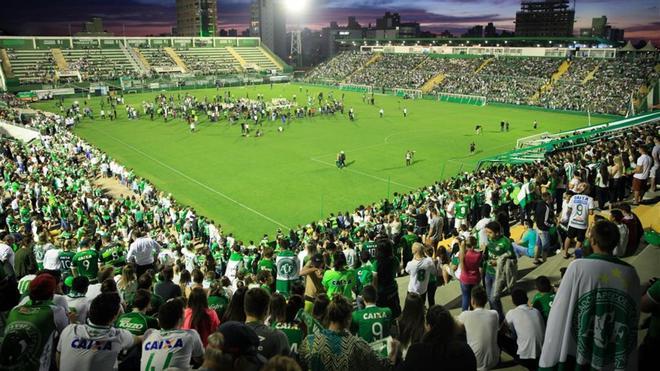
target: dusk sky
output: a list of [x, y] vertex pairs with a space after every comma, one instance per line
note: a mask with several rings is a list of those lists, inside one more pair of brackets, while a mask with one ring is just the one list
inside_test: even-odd
[[[174, 0], [4, 0], [0, 14], [0, 29], [10, 34], [29, 35], [68, 35], [70, 23], [74, 33], [80, 30], [82, 23], [93, 16], [102, 17], [107, 30], [121, 36], [125, 25], [126, 36], [154, 35], [170, 32], [175, 23]], [[476, 24], [494, 23], [498, 29], [514, 30], [515, 13], [520, 7], [520, 0], [311, 0], [313, 3], [300, 23], [312, 29], [319, 29], [334, 21], [345, 24], [348, 16], [355, 16], [364, 27], [387, 11], [399, 12], [403, 21], [416, 21], [421, 23], [423, 29], [439, 33], [447, 28], [457, 35]], [[606, 15], [612, 26], [625, 29], [625, 38], [660, 40], [660, 0], [578, 0], [576, 7], [576, 32], [581, 27], [590, 27], [592, 17]], [[218, 0], [219, 28], [244, 30], [249, 25], [249, 0]]]

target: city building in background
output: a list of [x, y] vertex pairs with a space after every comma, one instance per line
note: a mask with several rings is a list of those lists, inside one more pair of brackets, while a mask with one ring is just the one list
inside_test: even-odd
[[250, 23], [250, 36], [255, 37], [259, 37], [266, 46], [283, 60], [289, 60], [289, 51], [287, 47], [286, 18], [286, 12], [283, 0], [253, 0], [250, 9], [251, 18]]
[[613, 28], [611, 25], [607, 24], [607, 16], [600, 16], [592, 19], [592, 26], [589, 28], [580, 28], [580, 37], [597, 37], [601, 38], [606, 39], [613, 42], [619, 42], [624, 40], [624, 29]]
[[176, 0], [176, 26], [173, 31], [174, 36], [202, 36], [200, 37], [216, 36], [217, 32], [217, 2], [214, 0]]
[[89, 21], [82, 23], [82, 31], [76, 33], [76, 36], [114, 36], [114, 34], [105, 31], [102, 18], [98, 17], [94, 17]]
[[567, 37], [573, 35], [575, 16], [575, 10], [571, 8], [569, 0], [524, 0], [521, 4], [521, 10], [516, 13], [515, 28], [515, 35], [519, 37]]

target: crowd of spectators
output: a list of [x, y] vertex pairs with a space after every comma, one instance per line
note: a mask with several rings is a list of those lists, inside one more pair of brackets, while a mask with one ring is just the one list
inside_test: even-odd
[[[581, 146], [555, 150], [539, 163], [523, 165], [494, 165], [345, 212], [255, 241], [243, 241], [164, 193], [70, 131], [66, 119], [87, 120], [84, 108], [74, 104], [59, 115], [37, 114], [24, 123], [44, 133], [38, 143], [26, 144], [6, 137], [0, 138], [3, 196], [0, 202], [2, 315], [0, 366], [16, 365], [47, 370], [52, 362], [66, 370], [119, 365], [119, 369], [183, 368], [273, 370], [419, 369], [435, 363], [456, 370], [489, 369], [499, 362], [500, 347], [525, 367], [554, 366], [575, 355], [579, 364], [602, 362], [596, 350], [580, 348], [570, 341], [544, 342], [545, 327], [553, 340], [573, 336], [558, 333], [572, 319], [571, 288], [582, 291], [615, 266], [625, 280], [611, 280], [604, 286], [617, 288], [628, 304], [617, 320], [636, 329], [643, 292], [634, 268], [615, 260], [638, 250], [643, 230], [628, 204], [618, 204], [630, 191], [643, 194], [657, 169], [660, 146], [656, 122], [620, 132], [595, 136]], [[527, 295], [504, 278], [515, 274], [518, 256], [510, 240], [510, 225], [513, 220], [533, 221], [538, 238], [526, 238], [535, 263], [543, 264], [548, 253], [563, 246], [579, 258], [569, 267], [552, 304], [553, 290], [541, 279], [538, 283], [541, 293], [529, 307]], [[574, 330], [615, 341], [624, 348], [615, 358], [624, 368], [636, 346], [637, 332], [614, 335], [614, 326], [599, 326], [585, 319]], [[464, 313], [455, 319], [445, 307], [435, 304], [435, 288], [454, 280], [460, 280]], [[160, 94], [153, 99], [157, 106], [192, 110], [219, 103], [184, 97], [182, 105]], [[584, 216], [595, 210], [593, 197], [599, 198], [598, 208], [612, 207], [612, 221], [600, 220], [588, 230]], [[130, 191], [128, 196], [110, 196], [99, 186], [99, 180], [118, 182]], [[653, 312], [657, 322], [658, 283], [653, 285], [642, 308]], [[402, 309], [396, 276], [409, 274], [408, 296]], [[501, 300], [508, 287], [516, 308], [504, 314]], [[645, 340], [651, 350], [660, 340], [655, 332]], [[508, 334], [493, 341], [501, 323]], [[488, 303], [491, 313], [479, 315]], [[108, 352], [87, 352], [91, 347]], [[30, 344], [22, 354], [20, 344]], [[596, 280], [580, 278], [595, 274]]]
[[366, 64], [373, 55], [370, 53], [355, 51], [347, 51], [341, 53], [328, 61], [322, 63], [315, 67], [309, 74], [306, 79], [309, 81], [333, 81], [340, 82], [357, 69]]
[[232, 61], [221, 59], [209, 58], [207, 57], [180, 53], [180, 55], [182, 60], [191, 71], [199, 75], [214, 75], [235, 73], [236, 71]]
[[380, 59], [351, 75], [347, 82], [349, 83], [372, 86], [380, 88], [394, 88], [417, 89], [436, 74], [436, 71], [421, 68], [428, 58], [428, 56], [421, 54], [395, 54], [388, 53], [380, 55]]
[[639, 89], [649, 81], [657, 80], [659, 73], [656, 69], [657, 61], [656, 53], [640, 53], [634, 56], [627, 55], [610, 60], [574, 59], [567, 73], [560, 78], [547, 93], [541, 95], [540, 104], [548, 108], [578, 110], [602, 113], [625, 115], [630, 107], [631, 96], [635, 99], [640, 98]]
[[[547, 108], [575, 110], [624, 115], [630, 106], [631, 93], [635, 99], [641, 98], [639, 88], [657, 77], [657, 53], [638, 53], [605, 60], [582, 58], [573, 59], [567, 72], [552, 84], [551, 88], [544, 92], [540, 89], [550, 82], [551, 77], [565, 60], [560, 58], [518, 57], [497, 57], [488, 62], [486, 57], [472, 58], [431, 58], [424, 55], [398, 54], [383, 53], [378, 61], [365, 67], [371, 53], [345, 52], [312, 70], [306, 79], [341, 82], [348, 74], [350, 83], [386, 88], [420, 88], [428, 80], [441, 73], [447, 76], [433, 89], [432, 94], [445, 93], [484, 96], [488, 101], [513, 104], [540, 105]], [[476, 72], [484, 62], [488, 63]]]

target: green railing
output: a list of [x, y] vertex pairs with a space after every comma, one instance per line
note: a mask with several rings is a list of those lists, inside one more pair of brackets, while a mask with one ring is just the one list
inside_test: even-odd
[[593, 137], [608, 133], [613, 133], [619, 130], [655, 121], [660, 120], [660, 112], [653, 112], [639, 115], [619, 120], [558, 133], [553, 135], [557, 138], [550, 140], [544, 143], [514, 150], [498, 155], [480, 160], [478, 166], [479, 167], [487, 163], [507, 163], [512, 164], [529, 163], [543, 158], [545, 154], [558, 149], [572, 148], [586, 145]]

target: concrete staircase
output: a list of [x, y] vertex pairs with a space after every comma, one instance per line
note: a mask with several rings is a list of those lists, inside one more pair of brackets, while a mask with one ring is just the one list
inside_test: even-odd
[[2, 61], [2, 65], [0, 67], [1, 68], [3, 72], [5, 77], [9, 79], [13, 78], [14, 76], [10, 60], [9, 61], [9, 56], [6, 50], [7, 49], [0, 49], [0, 60]]
[[262, 47], [261, 46], [258, 48], [265, 57], [271, 62], [275, 65], [277, 66], [278, 70], [284, 70], [284, 66], [278, 59], [274, 58], [272, 54], [267, 51]]
[[167, 47], [163, 48], [164, 52], [175, 62], [175, 64], [183, 70], [183, 72], [188, 72], [189, 70], [187, 66], [184, 62], [174, 50], [174, 49], [170, 47]]
[[358, 68], [345, 77], [343, 81], [341, 82], [345, 82], [348, 81], [351, 77], [364, 69], [370, 65], [377, 62], [378, 61], [383, 57], [382, 53], [376, 53], [362, 66]]
[[132, 48], [132, 50], [135, 56], [143, 67], [145, 70], [150, 71], [151, 70], [151, 66], [147, 59], [145, 57], [138, 48]]
[[54, 60], [58, 71], [68, 71], [68, 64], [60, 48], [52, 48], [51, 51]]
[[227, 50], [236, 61], [238, 61], [242, 69], [244, 70], [247, 63], [245, 59], [232, 47], [226, 47]]
[[433, 90], [433, 89], [441, 83], [443, 82], [446, 77], [447, 76], [443, 73], [439, 73], [430, 79], [422, 85], [421, 90], [424, 94], [426, 94]]
[[551, 76], [550, 80], [541, 87], [539, 92], [537, 92], [529, 99], [534, 102], [538, 100], [543, 93], [550, 91], [553, 87], [554, 83], [558, 80], [569, 70], [571, 63], [572, 62], [568, 60], [564, 60], [555, 73]]
[[592, 80], [599, 69], [600, 67], [600, 65], [596, 65], [594, 69], [588, 73], [582, 81], [582, 85], [586, 84], [588, 81]]
[[474, 74], [477, 74], [483, 69], [494, 61], [496, 59], [493, 57], [484, 61], [474, 72]]

